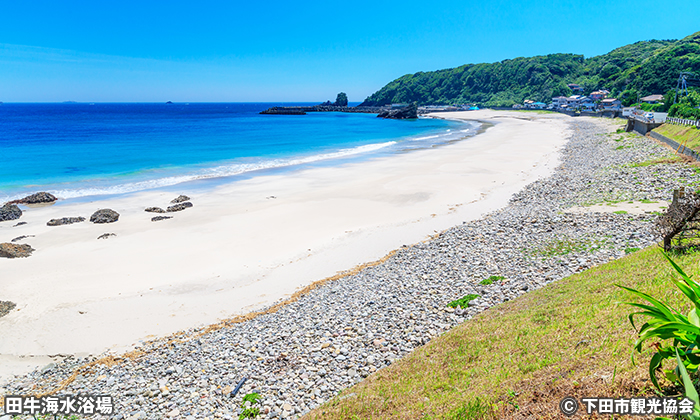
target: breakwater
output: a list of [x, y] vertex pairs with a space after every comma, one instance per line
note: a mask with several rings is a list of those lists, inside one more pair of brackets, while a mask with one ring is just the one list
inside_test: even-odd
[[260, 112], [260, 114], [287, 115], [304, 115], [309, 112], [335, 112], [358, 113], [374, 113], [378, 114], [382, 112], [390, 109], [390, 107], [367, 107], [365, 106], [361, 107], [333, 106], [315, 105], [317, 106], [301, 106], [279, 107], [281, 106], [272, 107]]

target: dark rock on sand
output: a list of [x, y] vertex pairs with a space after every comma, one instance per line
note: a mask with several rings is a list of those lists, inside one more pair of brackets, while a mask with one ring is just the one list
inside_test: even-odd
[[119, 213], [113, 210], [109, 209], [100, 209], [94, 213], [90, 218], [90, 221], [97, 224], [112, 223], [118, 221], [119, 217]]
[[75, 223], [79, 223], [85, 221], [85, 217], [63, 217], [65, 218], [57, 219], [51, 219], [48, 223], [47, 221], [47, 226], [54, 226], [67, 225]]
[[22, 212], [17, 205], [9, 203], [5, 203], [0, 209], [0, 221], [6, 221], [19, 219], [22, 215]]
[[11, 242], [17, 242], [24, 239], [31, 237], [35, 237], [35, 235], [23, 235], [18, 237], [17, 237], [11, 240]]
[[116, 234], [114, 233], [105, 233], [101, 235], [96, 239], [108, 239], [109, 237], [116, 236]]
[[145, 209], [146, 212], [161, 213], [166, 213], [164, 212], [166, 211], [159, 207], [149, 207]]
[[155, 222], [156, 221], [164, 220], [174, 218], [171, 216], [156, 216], [152, 218], [151, 217], [151, 221]]
[[378, 113], [377, 117], [389, 119], [417, 119], [417, 105], [414, 103], [402, 108], [388, 110]]
[[12, 226], [14, 227], [23, 226], [21, 225], [25, 225], [28, 223], [26, 222], [22, 221], [24, 222], [20, 222]]
[[182, 203], [190, 200], [190, 197], [189, 197], [185, 195], [181, 195], [171, 201], [170, 203], [173, 204]]
[[57, 197], [47, 192], [39, 192], [34, 194], [30, 195], [18, 200], [12, 201], [8, 203], [15, 204], [31, 204], [52, 203], [57, 201]]
[[177, 204], [176, 204], [167, 208], [167, 212], [175, 212], [183, 210], [187, 208], [193, 207], [193, 204], [190, 202], [185, 202]]
[[16, 258], [29, 257], [34, 249], [30, 245], [24, 244], [0, 243], [0, 257], [9, 258]]
[[0, 301], [0, 317], [1, 317], [6, 315], [16, 307], [16, 303], [9, 301]]

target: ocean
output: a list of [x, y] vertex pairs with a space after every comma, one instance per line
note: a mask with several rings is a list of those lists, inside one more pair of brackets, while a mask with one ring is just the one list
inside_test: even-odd
[[415, 120], [387, 120], [376, 118], [376, 114], [330, 113], [309, 113], [305, 115], [259, 115], [260, 111], [273, 106], [312, 105], [284, 103], [98, 103], [22, 104], [0, 103], [0, 203], [38, 191], [50, 191], [62, 199], [128, 193], [171, 186], [190, 181], [227, 177], [254, 176], [261, 171], [291, 171], [311, 165], [334, 165], [350, 160], [366, 159], [443, 145], [476, 134], [479, 124], [426, 118]]

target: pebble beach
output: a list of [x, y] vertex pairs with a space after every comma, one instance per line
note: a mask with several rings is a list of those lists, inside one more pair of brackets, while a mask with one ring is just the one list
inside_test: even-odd
[[[132, 353], [84, 358], [71, 357], [0, 384], [2, 395], [23, 395], [56, 392], [63, 394], [109, 394], [115, 401], [114, 419], [238, 419], [242, 397], [251, 391], [261, 394], [261, 419], [297, 419], [378, 370], [389, 365], [449, 329], [472, 318], [488, 308], [568, 276], [655, 244], [653, 211], [632, 212], [637, 205], [657, 203], [659, 212], [675, 188], [699, 185], [700, 177], [694, 167], [682, 162], [652, 163], [670, 158], [673, 152], [649, 138], [616, 132], [621, 122], [581, 117], [567, 120], [570, 137], [561, 152], [560, 163], [552, 175], [530, 184], [512, 197], [505, 207], [436, 234], [429, 240], [401, 247], [374, 264], [311, 287], [288, 302], [263, 309], [259, 315], [185, 331], [140, 345]], [[447, 304], [469, 294], [478, 295], [466, 308], [453, 308]], [[600, 204], [610, 207], [610, 211], [572, 211]], [[235, 397], [228, 395], [242, 378], [248, 379]]]

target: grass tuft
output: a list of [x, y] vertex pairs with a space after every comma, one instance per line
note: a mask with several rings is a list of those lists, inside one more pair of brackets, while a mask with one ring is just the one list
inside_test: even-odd
[[495, 420], [496, 418], [494, 411], [491, 405], [482, 399], [477, 397], [475, 400], [469, 401], [459, 409], [451, 416], [452, 420]]
[[446, 306], [454, 308], [460, 307], [463, 308], [467, 308], [470, 301], [474, 300], [480, 297], [479, 295], [475, 294], [468, 294], [462, 298], [451, 302]]
[[608, 241], [604, 239], [580, 238], [559, 238], [557, 239], [553, 239], [534, 249], [523, 251], [527, 256], [534, 257], [539, 257], [537, 256], [548, 258], [567, 255], [576, 252], [592, 252], [605, 247], [609, 245]]
[[674, 157], [667, 158], [653, 159], [645, 161], [633, 163], [623, 166], [634, 168], [641, 167], [645, 167], [662, 164], [671, 164], [681, 162], [686, 160], [682, 157], [676, 156], [672, 156]]
[[489, 285], [493, 284], [494, 281], [500, 281], [506, 279], [504, 278], [506, 277], [502, 276], [493, 275], [488, 278], [481, 281], [480, 284], [483, 285]]

